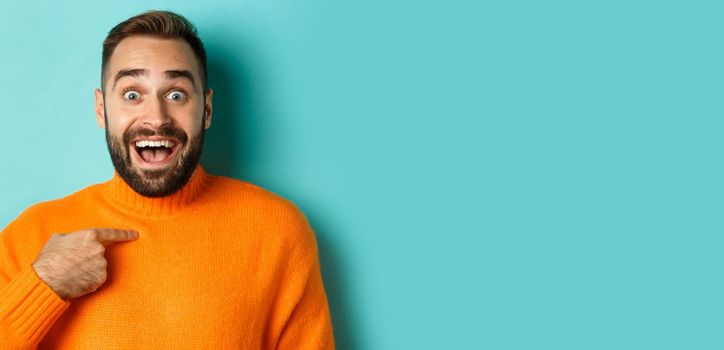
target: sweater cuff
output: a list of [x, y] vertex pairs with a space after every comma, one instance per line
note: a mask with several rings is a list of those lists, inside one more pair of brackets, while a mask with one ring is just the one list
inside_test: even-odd
[[8, 327], [7, 331], [14, 335], [20, 341], [24, 343], [37, 344], [55, 322], [69, 306], [70, 302], [63, 300], [48, 286], [38, 277], [31, 265], [27, 265], [0, 293], [0, 316], [2, 320], [1, 324]]

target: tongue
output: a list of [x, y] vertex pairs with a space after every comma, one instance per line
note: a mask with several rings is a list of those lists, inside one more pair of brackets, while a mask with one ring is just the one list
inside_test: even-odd
[[143, 149], [140, 153], [141, 157], [147, 162], [157, 162], [162, 161], [166, 159], [170, 153], [167, 149]]

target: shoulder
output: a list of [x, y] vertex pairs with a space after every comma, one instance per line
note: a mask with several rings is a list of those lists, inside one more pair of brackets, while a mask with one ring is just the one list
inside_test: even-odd
[[214, 176], [213, 186], [208, 189], [209, 195], [218, 199], [227, 201], [231, 204], [236, 203], [261, 214], [272, 215], [279, 218], [289, 217], [289, 219], [303, 219], [304, 215], [297, 205], [289, 199], [277, 193], [253, 183], [222, 176]]
[[300, 208], [291, 200], [270, 190], [249, 182], [221, 176], [215, 176], [214, 186], [209, 189], [209, 194], [219, 200], [224, 200], [231, 206], [238, 205], [244, 213], [253, 217], [261, 222], [270, 230], [276, 233], [278, 238], [282, 238], [289, 243], [310, 247], [314, 245], [316, 241], [313, 231], [306, 216]]
[[25, 229], [25, 231], [32, 229], [33, 232], [46, 232], [49, 230], [59, 230], [58, 223], [74, 223], [79, 214], [98, 207], [98, 201], [100, 194], [100, 184], [93, 184], [86, 187], [61, 197], [52, 198], [37, 202], [26, 207], [15, 218], [8, 222], [6, 228], [10, 231], [14, 228], [20, 227]]
[[88, 199], [96, 194], [100, 188], [100, 184], [93, 184], [62, 197], [54, 198], [38, 202], [28, 207], [18, 217], [46, 218], [57, 215], [64, 215], [72, 211], [77, 211], [80, 207], [89, 203]]
[[13, 231], [14, 228], [21, 228], [25, 229], [32, 228], [37, 229], [42, 227], [43, 223], [58, 214], [59, 210], [76, 207], [80, 197], [87, 195], [87, 188], [62, 197], [41, 201], [25, 207], [14, 219], [9, 221], [5, 227], [5, 231]]

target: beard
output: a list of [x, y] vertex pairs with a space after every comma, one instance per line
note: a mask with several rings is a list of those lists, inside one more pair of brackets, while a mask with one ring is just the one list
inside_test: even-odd
[[[185, 131], [169, 125], [156, 130], [141, 128], [132, 128], [125, 131], [122, 138], [110, 134], [108, 124], [108, 115], [106, 111], [105, 118], [106, 126], [105, 131], [107, 144], [113, 165], [121, 178], [137, 193], [146, 197], [163, 197], [173, 194], [183, 187], [190, 179], [199, 161], [202, 149], [205, 130], [203, 122], [199, 134], [189, 139]], [[142, 170], [133, 166], [130, 152], [137, 152], [129, 142], [140, 136], [158, 136], [174, 138], [181, 142], [175, 162], [162, 169], [150, 170]]]

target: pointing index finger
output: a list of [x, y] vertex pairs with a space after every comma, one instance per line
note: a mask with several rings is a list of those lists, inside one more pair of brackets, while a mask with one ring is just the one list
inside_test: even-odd
[[121, 242], [130, 241], [134, 240], [138, 238], [138, 232], [133, 230], [128, 230], [114, 229], [109, 228], [105, 229], [96, 229], [97, 237], [98, 242], [102, 243], [106, 243]]

